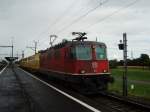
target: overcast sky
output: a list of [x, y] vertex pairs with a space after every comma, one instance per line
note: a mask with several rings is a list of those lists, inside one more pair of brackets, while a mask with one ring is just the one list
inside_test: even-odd
[[[74, 38], [71, 34], [71, 32], [76, 31], [87, 32], [88, 40], [95, 40], [97, 36], [99, 42], [100, 41], [105, 42], [108, 48], [108, 58], [111, 59], [117, 58], [118, 59], [122, 59], [122, 51], [118, 50], [117, 45], [122, 37], [122, 33], [125, 32], [127, 33], [128, 41], [128, 55], [131, 59], [131, 50], [133, 53], [133, 58], [139, 57], [141, 53], [145, 53], [150, 55], [150, 4], [150, 0], [0, 0], [0, 45], [10, 45], [13, 38], [15, 48], [14, 51], [14, 55], [20, 54], [23, 49], [25, 52], [25, 56], [28, 56], [34, 53], [32, 50], [26, 48], [26, 46], [33, 46], [33, 40], [39, 41], [38, 44], [38, 50], [49, 48], [49, 35], [54, 34], [58, 35], [59, 39], [55, 43], [61, 42], [63, 38], [70, 40]], [[11, 52], [10, 48], [0, 48], [0, 57], [10, 56]], [[85, 16], [83, 15], [88, 14]]]

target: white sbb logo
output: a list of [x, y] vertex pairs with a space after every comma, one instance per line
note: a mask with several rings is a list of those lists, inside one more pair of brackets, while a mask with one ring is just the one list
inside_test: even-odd
[[98, 66], [97, 62], [92, 62], [92, 65], [93, 69], [96, 69]]

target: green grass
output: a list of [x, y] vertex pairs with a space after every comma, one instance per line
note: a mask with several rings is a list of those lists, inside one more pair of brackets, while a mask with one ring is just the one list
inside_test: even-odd
[[[137, 96], [150, 99], [150, 85], [143, 84], [133, 83], [128, 83], [128, 94], [132, 96]], [[115, 92], [119, 94], [122, 94], [122, 82], [120, 81], [118, 81], [114, 83], [109, 85], [109, 90]], [[131, 85], [134, 85], [134, 89], [131, 89]]]
[[[131, 80], [128, 83], [128, 91], [129, 95], [133, 96], [137, 96], [150, 99], [150, 72], [149, 70], [133, 69], [129, 69], [128, 72], [128, 80]], [[109, 90], [115, 92], [119, 94], [122, 94], [122, 79], [123, 69], [112, 69], [112, 74], [115, 79], [116, 79], [114, 83], [113, 84], [109, 84]], [[134, 89], [131, 89], [131, 85], [134, 85]], [[144, 81], [149, 83], [140, 83], [140, 81], [144, 82]], [[138, 82], [132, 82], [132, 80], [136, 81]]]
[[[129, 80], [136, 80], [145, 81], [149, 81], [150, 83], [150, 70], [146, 70], [136, 69], [128, 69], [128, 74], [127, 75]], [[112, 69], [111, 71], [112, 75], [116, 78], [122, 78], [123, 72], [124, 70], [120, 68], [121, 69]]]

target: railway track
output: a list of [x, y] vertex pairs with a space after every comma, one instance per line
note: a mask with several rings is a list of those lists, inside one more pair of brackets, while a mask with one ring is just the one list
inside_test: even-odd
[[7, 66], [3, 64], [0, 64], [0, 71], [5, 67]]
[[115, 95], [116, 94], [106, 93], [108, 94], [104, 93], [102, 93], [96, 96], [91, 96], [90, 99], [96, 102], [96, 103], [105, 105], [105, 107], [108, 107], [109, 111], [114, 112], [149, 112], [150, 110], [150, 106], [139, 102], [137, 102], [133, 100], [119, 96]]
[[126, 103], [124, 104], [129, 104], [135, 106], [139, 106], [137, 107], [145, 110], [150, 110], [150, 105], [147, 103], [142, 102], [137, 100], [137, 99], [126, 97], [121, 96], [113, 93], [105, 93], [107, 94], [103, 93], [101, 95], [108, 97], [112, 99], [116, 99], [116, 100]]
[[[66, 90], [69, 89], [69, 94], [71, 94], [73, 96], [77, 97], [79, 99], [83, 100], [83, 101], [88, 103], [96, 108], [102, 108], [108, 112], [149, 112], [150, 110], [150, 105], [147, 105], [143, 103], [139, 102], [126, 98], [110, 93], [101, 93], [97, 95], [88, 96], [82, 95], [74, 91], [73, 90], [73, 89], [67, 88], [67, 89], [66, 88], [66, 84], [63, 84], [60, 85], [60, 82], [58, 85], [58, 81], [52, 81], [52, 82], [47, 79], [49, 77], [44, 77], [39, 74], [37, 75], [36, 73], [36, 77], [37, 77], [42, 80], [53, 85], [58, 88], [65, 91], [65, 89], [68, 93], [68, 90]], [[65, 87], [63, 86], [64, 85], [65, 85]]]

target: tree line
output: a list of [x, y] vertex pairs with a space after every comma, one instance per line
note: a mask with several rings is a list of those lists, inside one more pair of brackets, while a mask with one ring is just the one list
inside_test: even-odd
[[[130, 66], [139, 66], [144, 68], [145, 67], [149, 68], [150, 70], [150, 59], [149, 55], [145, 54], [141, 54], [139, 58], [131, 59], [127, 59], [127, 65]], [[110, 60], [109, 62], [110, 66], [110, 68], [117, 68], [119, 66], [123, 66], [124, 61], [122, 60], [119, 61], [115, 59], [114, 60]]]

